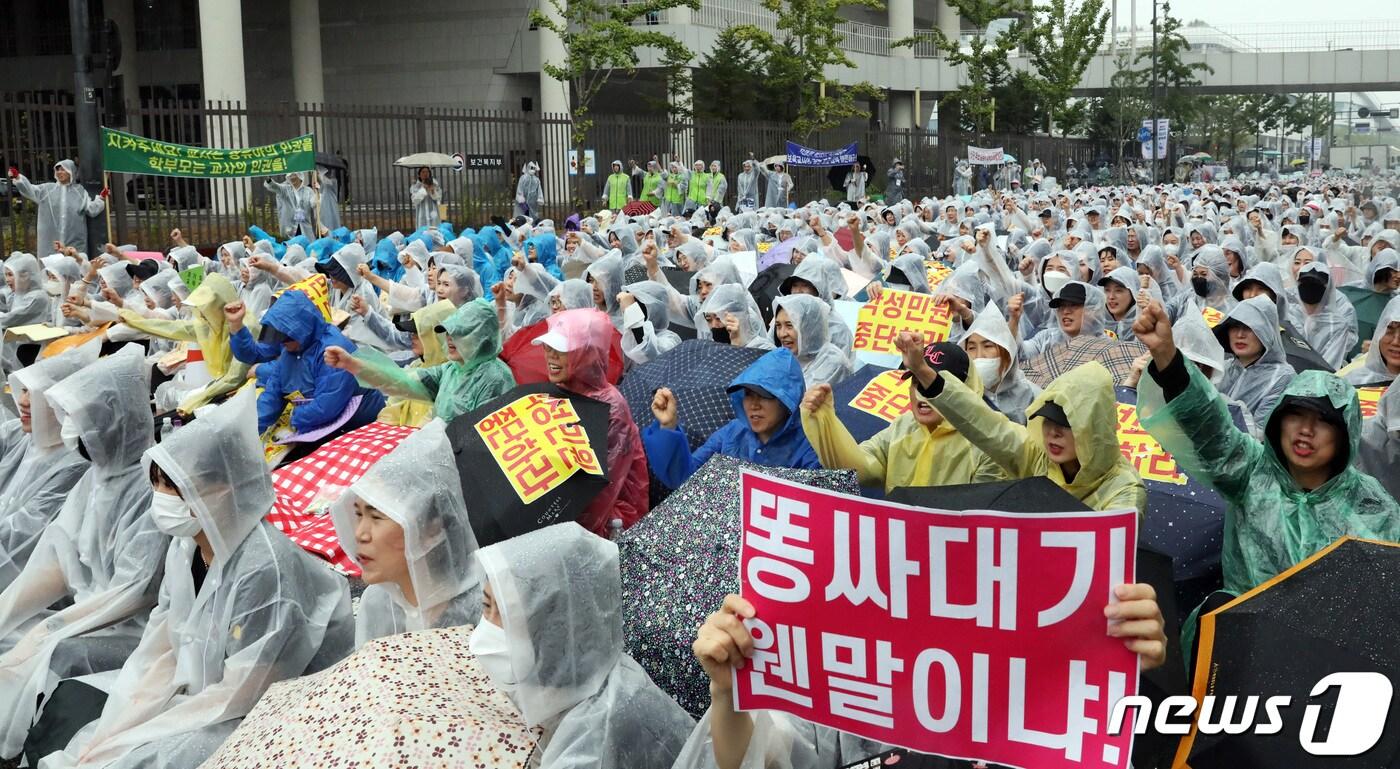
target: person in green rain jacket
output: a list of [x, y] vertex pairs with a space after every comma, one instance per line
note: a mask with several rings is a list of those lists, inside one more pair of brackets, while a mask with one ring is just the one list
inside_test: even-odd
[[325, 363], [353, 374], [361, 386], [377, 389], [388, 395], [433, 402], [435, 416], [448, 422], [479, 407], [510, 390], [516, 383], [508, 366], [497, 357], [501, 351], [499, 321], [493, 305], [485, 299], [477, 299], [462, 305], [436, 329], [447, 336], [448, 362], [418, 369], [401, 369], [388, 356], [363, 346], [353, 354], [339, 347], [327, 347], [325, 354]]
[[975, 391], [945, 367], [925, 359], [923, 340], [916, 334], [904, 332], [895, 340], [907, 367], [918, 380], [920, 393], [966, 440], [992, 458], [1012, 479], [1044, 476], [1096, 511], [1135, 509], [1141, 516], [1147, 508], [1146, 486], [1119, 448], [1113, 376], [1098, 362], [1084, 364], [1056, 378], [1026, 409], [1027, 423], [1024, 427], [997, 411]]
[[631, 177], [624, 173], [621, 161], [616, 160], [611, 163], [612, 173], [606, 178], [605, 189], [605, 198], [608, 208], [618, 212], [632, 199], [631, 192]]
[[642, 183], [641, 200], [650, 203], [659, 210], [663, 201], [662, 196], [665, 190], [665, 180], [659, 165], [655, 160], [647, 162], [647, 170]]
[[1155, 301], [1140, 315], [1133, 331], [1137, 339], [1147, 345], [1154, 359], [1138, 388], [1138, 411], [1142, 426], [1159, 441], [1185, 473], [1216, 490], [1227, 504], [1221, 557], [1225, 591], [1239, 595], [1270, 579], [1343, 536], [1400, 541], [1400, 506], [1377, 480], [1357, 468], [1362, 429], [1358, 394], [1353, 386], [1332, 374], [1311, 369], [1295, 376], [1265, 420], [1266, 444], [1235, 428], [1223, 398], [1195, 366], [1186, 366], [1176, 347], [1165, 311]]

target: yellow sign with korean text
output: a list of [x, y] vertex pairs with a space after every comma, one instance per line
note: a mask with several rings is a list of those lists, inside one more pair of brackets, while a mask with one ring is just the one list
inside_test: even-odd
[[541, 393], [531, 393], [520, 398], [476, 423], [474, 428], [523, 503], [529, 504], [556, 488], [579, 471], [602, 477], [603, 472], [598, 458], [591, 446], [579, 417], [571, 402]]
[[947, 341], [951, 332], [951, 311], [946, 304], [935, 304], [933, 295], [885, 289], [877, 301], [868, 302], [860, 308], [854, 333], [853, 349], [858, 352], [898, 354], [894, 341], [898, 334], [905, 331], [922, 333], [928, 342]]

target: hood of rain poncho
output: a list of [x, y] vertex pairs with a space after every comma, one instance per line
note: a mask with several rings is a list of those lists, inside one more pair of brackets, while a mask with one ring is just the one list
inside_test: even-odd
[[[1298, 274], [1298, 282], [1302, 279], [1304, 275], [1313, 274], [1321, 278], [1325, 287], [1323, 295], [1316, 304], [1320, 312], [1330, 309], [1336, 301], [1350, 302], [1344, 297], [1339, 295], [1327, 264], [1320, 261], [1314, 261], [1300, 266]], [[1292, 294], [1298, 298], [1300, 306], [1307, 316], [1307, 303], [1303, 302], [1296, 285]]]
[[[1208, 294], [1201, 300], [1217, 309], [1225, 309], [1229, 299], [1231, 281], [1228, 263], [1223, 251], [1219, 246], [1205, 245], [1196, 252], [1192, 266], [1193, 271], [1196, 267], [1207, 267], [1211, 274], [1207, 276], [1208, 286]], [[1191, 295], [1196, 295], [1193, 288]]]
[[105, 266], [99, 269], [98, 273], [105, 285], [110, 288], [120, 297], [124, 297], [134, 290], [134, 283], [125, 268], [125, 263], [119, 263]]
[[68, 288], [82, 278], [82, 268], [71, 258], [59, 255], [51, 255], [43, 258], [41, 262], [43, 269], [52, 273], [64, 284], [65, 296]]
[[[1070, 286], [1076, 284], [1083, 287], [1085, 295], [1084, 311], [1079, 336], [1084, 337], [1090, 337], [1098, 335], [1103, 331], [1108, 315], [1106, 304], [1106, 296], [1101, 288], [1096, 285], [1091, 285], [1077, 281], [1070, 281], [1056, 293], [1056, 298]], [[1057, 316], [1052, 308], [1051, 324], [1047, 332], [1064, 334], [1060, 327]]]
[[568, 391], [589, 397], [596, 397], [612, 388], [607, 379], [609, 347], [612, 343], [614, 330], [611, 321], [606, 314], [591, 308], [592, 297], [590, 292], [590, 309], [571, 309], [551, 315], [547, 320], [547, 331], [561, 333], [568, 342], [570, 348], [567, 354], [569, 371], [567, 380], [560, 385]]
[[742, 286], [742, 280], [735, 265], [727, 256], [722, 256], [704, 268], [696, 272], [691, 279], [691, 296], [698, 298], [698, 287], [700, 282], [707, 282], [712, 286], [712, 290], [722, 285], [736, 284]]
[[1274, 297], [1279, 318], [1286, 320], [1290, 318], [1290, 299], [1286, 290], [1282, 270], [1275, 264], [1271, 262], [1262, 262], [1251, 267], [1235, 286], [1232, 290], [1233, 297], [1238, 301], [1243, 301], [1243, 292], [1247, 283], [1256, 282], [1269, 289]]
[[535, 248], [535, 261], [552, 273], [557, 272], [559, 268], [556, 263], [557, 253], [557, 239], [552, 233], [529, 238], [525, 243], [525, 251], [528, 258], [529, 248], [532, 244]]
[[677, 252], [686, 256], [690, 263], [691, 271], [699, 271], [710, 265], [714, 257], [701, 241], [691, 239], [677, 247]]
[[286, 291], [274, 302], [265, 313], [262, 319], [262, 325], [271, 327], [296, 341], [304, 351], [320, 339], [327, 325], [319, 308], [301, 291]]
[[907, 290], [927, 294], [932, 293], [928, 280], [926, 263], [923, 257], [917, 254], [906, 254], [896, 258], [891, 265], [890, 271], [886, 278], [886, 282], [898, 286], [908, 286]]
[[804, 294], [794, 294], [777, 298], [773, 304], [774, 322], [771, 340], [775, 346], [781, 347], [776, 331], [776, 315], [781, 310], [785, 311], [796, 332], [797, 360], [802, 361], [809, 361], [815, 358], [829, 342], [830, 334], [828, 323], [828, 306], [816, 297]]
[[[1129, 292], [1131, 304], [1122, 319], [1114, 320], [1107, 306], [1105, 293], [1105, 306], [1103, 311], [1106, 325], [1118, 325], [1120, 339], [1125, 326], [1130, 329], [1132, 323], [1138, 315], [1137, 295], [1141, 289], [1141, 275], [1132, 267], [1124, 265], [1114, 269], [1098, 281], [1098, 285], [1102, 288], [1105, 282], [1111, 281], [1123, 287]], [[1160, 290], [1155, 281], [1149, 277], [1149, 294], [1159, 301], [1163, 300]]]
[[[22, 295], [36, 292], [40, 295], [45, 295], [43, 285], [42, 268], [39, 261], [33, 254], [17, 252], [11, 254], [4, 262], [5, 270], [14, 276], [15, 285], [13, 291], [13, 296], [17, 299]], [[13, 302], [11, 308], [12, 313], [15, 308]]]
[[1145, 245], [1140, 252], [1137, 261], [1137, 267], [1147, 266], [1151, 275], [1157, 282], [1162, 291], [1164, 297], [1169, 300], [1180, 290], [1181, 285], [1174, 270], [1167, 263], [1165, 252], [1159, 245]]
[[1224, 350], [1204, 318], [1199, 306], [1193, 300], [1188, 302], [1187, 308], [1172, 326], [1172, 334], [1177, 347], [1188, 360], [1210, 368], [1212, 372], [1209, 378], [1214, 382], [1221, 379], [1226, 366]]
[[441, 325], [453, 341], [466, 368], [470, 370], [497, 357], [501, 350], [499, 323], [494, 306], [485, 299], [477, 299], [459, 306]]
[[619, 243], [618, 248], [624, 260], [638, 252], [639, 248], [636, 227], [630, 224], [620, 223], [612, 228], [611, 233], [616, 235]]
[[362, 246], [366, 253], [376, 253], [379, 241], [379, 237], [377, 228], [354, 230], [354, 236]]
[[[1252, 251], [1247, 250], [1241, 238], [1234, 235], [1230, 235], [1223, 238], [1219, 246], [1222, 252], [1228, 251], [1237, 254], [1241, 267], [1241, 276], [1251, 267], [1250, 258]], [[1228, 263], [1228, 255], [1226, 258]]]
[[423, 350], [421, 359], [424, 366], [433, 366], [445, 363], [449, 360], [444, 338], [435, 329], [456, 311], [457, 307], [447, 300], [442, 300], [414, 311], [411, 316], [414, 323], [415, 331]]
[[751, 294], [741, 285], [733, 283], [718, 286], [713, 289], [701, 307], [697, 327], [701, 339], [707, 339], [711, 327], [705, 322], [705, 316], [712, 315], [722, 322], [727, 314], [731, 313], [737, 316], [746, 345], [765, 337], [765, 330], [760, 310]]
[[[1018, 345], [1007, 321], [995, 303], [988, 303], [984, 309], [976, 314], [973, 323], [969, 325], [957, 342], [961, 347], [973, 335], [979, 335], [995, 344], [1007, 354], [1007, 369], [1002, 373], [1000, 381], [994, 384], [983, 382], [988, 394], [994, 396], [1010, 396], [1017, 393], [1034, 396], [1040, 389], [1028, 380], [1018, 365]], [[1031, 397], [1024, 397], [1022, 408], [1030, 402]], [[999, 406], [1003, 405], [999, 398], [995, 398]]]
[[218, 258], [217, 261], [220, 271], [228, 270], [228, 265], [224, 264], [223, 258], [226, 252], [235, 266], [247, 257], [246, 249], [243, 243], [239, 241], [232, 241], [221, 245], [217, 253]]
[[1400, 270], [1400, 253], [1391, 248], [1385, 248], [1375, 254], [1367, 268], [1367, 276], [1366, 287], [1371, 288], [1376, 284], [1378, 274], [1382, 269]]
[[630, 293], [645, 309], [646, 319], [652, 323], [653, 329], [657, 332], [666, 331], [669, 326], [669, 302], [670, 298], [669, 287], [655, 281], [648, 280], [630, 284], [624, 287], [624, 291]]
[[440, 271], [449, 275], [456, 288], [448, 299], [455, 307], [479, 298], [484, 295], [481, 281], [477, 273], [472, 268], [461, 265], [452, 264], [440, 265]]
[[153, 441], [154, 423], [149, 401], [149, 365], [145, 360], [143, 348], [135, 344], [127, 344], [115, 353], [101, 359], [62, 380], [47, 391], [47, 399], [61, 422], [71, 419], [79, 431], [82, 443], [93, 465], [105, 472], [121, 472], [136, 466]]
[[594, 309], [592, 286], [581, 279], [569, 279], [557, 284], [549, 293], [550, 297], [558, 296], [565, 310], [588, 309]]
[[786, 457], [791, 457], [808, 445], [802, 430], [800, 406], [806, 387], [801, 366], [787, 349], [775, 349], [766, 353], [747, 367], [728, 384], [729, 396], [736, 419], [747, 425], [747, 415], [743, 404], [746, 386], [756, 386], [770, 393], [787, 409], [787, 419], [763, 447], [767, 462], [776, 466], [787, 466]]
[[988, 305], [987, 287], [983, 282], [980, 271], [974, 262], [964, 262], [942, 281], [933, 293], [937, 296], [953, 296], [964, 300], [975, 313]]
[[78, 184], [80, 181], [77, 170], [76, 164], [70, 159], [62, 159], [55, 164], [54, 169], [54, 179], [58, 182], [56, 170], [61, 167], [71, 176], [68, 184]]
[[510, 645], [511, 664], [518, 683], [511, 695], [528, 725], [547, 724], [598, 692], [623, 655], [620, 573], [617, 546], [571, 522], [547, 527], [482, 549], [477, 553], [485, 581], [490, 587]]
[[598, 287], [602, 294], [607, 313], [611, 317], [620, 317], [620, 310], [616, 294], [621, 292], [624, 279], [624, 263], [622, 258], [617, 252], [613, 251], [589, 265], [584, 274], [584, 281]]
[[1346, 440], [1344, 445], [1347, 453], [1344, 457], [1339, 456], [1334, 459], [1334, 468], [1355, 468], [1359, 456], [1361, 433], [1361, 414], [1358, 394], [1355, 387], [1331, 373], [1318, 370], [1307, 370], [1296, 374], [1265, 420], [1266, 445], [1272, 450], [1267, 453], [1276, 461], [1281, 472], [1287, 473], [1287, 459], [1281, 454], [1280, 437], [1282, 417], [1293, 400], [1321, 400], [1330, 405], [1342, 418], [1345, 424]]
[[755, 230], [747, 228], [743, 228], [735, 231], [730, 236], [730, 240], [737, 240], [742, 246], [741, 251], [756, 251], [758, 242], [759, 233]]
[[1075, 368], [1056, 378], [1027, 408], [1027, 439], [1037, 442], [1044, 450], [1043, 417], [1032, 417], [1045, 403], [1052, 402], [1064, 410], [1072, 430], [1077, 455], [1081, 468], [1072, 482], [1067, 482], [1059, 465], [1053, 462], [1048, 463], [1047, 475], [1054, 482], [1078, 498], [1083, 499], [1097, 489], [1110, 475], [1124, 467], [1132, 472], [1132, 466], [1121, 452], [1117, 432], [1117, 403], [1113, 378], [1109, 371], [1096, 361]]
[[217, 560], [226, 562], [272, 507], [275, 497], [260, 438], [257, 432], [256, 396], [252, 388], [244, 388], [223, 404], [201, 409], [196, 420], [170, 434], [160, 443], [147, 449], [142, 458], [143, 471], [154, 462], [179, 490], [180, 495], [199, 521]]
[[[1240, 368], [1237, 362], [1229, 364], [1229, 368], [1248, 372], [1261, 364], [1286, 367], [1291, 371], [1283, 345], [1277, 313], [1277, 305], [1269, 300], [1267, 296], [1256, 296], [1236, 304], [1219, 324], [1214, 327], [1213, 332], [1226, 355], [1234, 357], [1229, 341], [1228, 330], [1231, 322], [1237, 322], [1246, 326], [1256, 335], [1263, 346], [1264, 351], [1259, 358], [1247, 368]], [[1235, 388], [1228, 383], [1221, 383], [1221, 389], [1227, 396], [1242, 399], [1243, 392], [1236, 394]], [[1236, 386], [1248, 385], [1250, 377], [1235, 379]]]
[[1358, 386], [1395, 382], [1396, 375], [1390, 371], [1382, 355], [1381, 348], [1382, 339], [1386, 336], [1391, 324], [1400, 323], [1400, 294], [1396, 294], [1387, 303], [1378, 318], [1369, 349], [1361, 366], [1350, 371], [1345, 376], [1347, 381]]
[[1072, 277], [1082, 277], [1083, 267], [1088, 267], [1090, 274], [1085, 282], [1095, 285], [1102, 276], [1102, 269], [1097, 247], [1091, 242], [1087, 240], [1076, 245], [1074, 251], [1079, 257], [1081, 268], [1078, 274]]
[[802, 261], [790, 276], [781, 283], [780, 290], [781, 295], [789, 295], [792, 291], [792, 284], [797, 280], [803, 280], [813, 285], [817, 292], [817, 298], [829, 305], [839, 294], [844, 293], [845, 287], [840, 266], [830, 259], [822, 256], [810, 256]]
[[469, 616], [437, 616], [434, 627], [476, 623], [481, 609], [481, 576], [475, 560], [478, 546], [467, 512], [460, 480], [442, 420], [435, 418], [403, 440], [395, 449], [377, 461], [331, 508], [337, 536], [351, 560], [358, 558], [354, 503], [357, 499], [373, 507], [402, 528], [404, 554], [418, 606], [411, 608], [397, 583], [372, 584], [368, 590], [385, 591], [400, 608], [411, 614], [426, 613], [434, 615], [449, 604], [455, 609], [476, 610]]
[[[351, 290], [358, 289], [365, 280], [357, 271], [360, 264], [369, 264], [364, 250], [359, 244], [353, 243], [345, 246], [332, 255], [331, 259], [341, 266], [351, 279]], [[405, 251], [410, 251], [406, 247]]]
[[1400, 231], [1393, 229], [1384, 229], [1378, 232], [1368, 245], [1368, 248], [1374, 248], [1376, 242], [1383, 242], [1393, 249], [1400, 249]]
[[[167, 270], [161, 272], [149, 279], [143, 281], [140, 289], [158, 308], [167, 309], [174, 305], [174, 292], [170, 285], [172, 280], [178, 277], [173, 271]], [[268, 275], [261, 271], [257, 271], [261, 275]]]
[[56, 449], [62, 445], [59, 418], [50, 403], [48, 393], [57, 383], [71, 376], [99, 359], [101, 344], [89, 342], [50, 358], [40, 360], [32, 365], [11, 374], [9, 380], [11, 393], [17, 399], [22, 390], [29, 390], [31, 421], [31, 436], [34, 446], [44, 450]]
[[[227, 278], [221, 275], [207, 275], [199, 286], [187, 296], [184, 303], [193, 307], [200, 318], [210, 328], [210, 340], [223, 339], [222, 344], [227, 347], [227, 337], [223, 310], [225, 305], [238, 300], [238, 292]], [[205, 347], [205, 340], [200, 340], [206, 361], [221, 351]]]
[[[518, 326], [525, 327], [544, 319], [550, 312], [549, 297], [562, 283], [542, 268], [538, 267], [515, 272], [515, 291], [523, 296], [517, 306], [515, 321]], [[591, 299], [591, 288], [589, 294]]]

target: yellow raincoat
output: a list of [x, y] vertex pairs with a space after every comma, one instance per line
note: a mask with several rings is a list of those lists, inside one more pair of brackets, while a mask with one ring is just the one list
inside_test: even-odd
[[[901, 415], [889, 426], [867, 440], [858, 444], [836, 414], [833, 404], [829, 401], [815, 412], [802, 411], [803, 428], [824, 467], [831, 469], [854, 469], [861, 485], [873, 486], [882, 484], [886, 492], [895, 488], [962, 484], [1006, 480], [1006, 474], [988, 455], [972, 444], [947, 420], [931, 431], [917, 421], [912, 411]], [[967, 390], [980, 398], [983, 387], [974, 368], [969, 370]], [[918, 388], [910, 383], [912, 397], [925, 402], [931, 402], [918, 393]]]
[[942, 375], [943, 391], [930, 401], [965, 438], [991, 456], [1013, 479], [1044, 475], [1094, 510], [1135, 509], [1142, 515], [1148, 506], [1144, 482], [1118, 448], [1116, 401], [1112, 376], [1100, 363], [1092, 362], [1073, 369], [1054, 380], [1025, 410], [1028, 417], [1051, 400], [1065, 411], [1074, 434], [1075, 446], [1081, 468], [1072, 482], [1067, 482], [1059, 466], [1050, 460], [1044, 446], [1042, 417], [1030, 418], [1026, 427], [1016, 424], [987, 405], [978, 394], [951, 375]]
[[[450, 301], [443, 300], [415, 311], [412, 316], [423, 350], [422, 358], [405, 367], [406, 371], [439, 365], [448, 361], [447, 351], [441, 335], [434, 330], [457, 309]], [[421, 427], [433, 417], [433, 402], [390, 395], [384, 408], [377, 417], [377, 421], [399, 426]]]
[[249, 366], [233, 358], [223, 311], [226, 304], [238, 301], [238, 291], [223, 275], [213, 274], [205, 277], [202, 283], [184, 301], [196, 310], [190, 320], [163, 320], [146, 318], [124, 307], [119, 314], [122, 322], [139, 331], [159, 338], [198, 343], [213, 381], [188, 396], [178, 404], [178, 411], [188, 413], [220, 396], [238, 389], [247, 379]]

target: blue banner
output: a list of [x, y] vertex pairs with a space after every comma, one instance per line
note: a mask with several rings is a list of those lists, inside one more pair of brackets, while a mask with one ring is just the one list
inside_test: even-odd
[[853, 142], [837, 150], [819, 150], [810, 148], [788, 141], [787, 145], [787, 165], [795, 167], [820, 167], [849, 166], [857, 162], [857, 142]]

